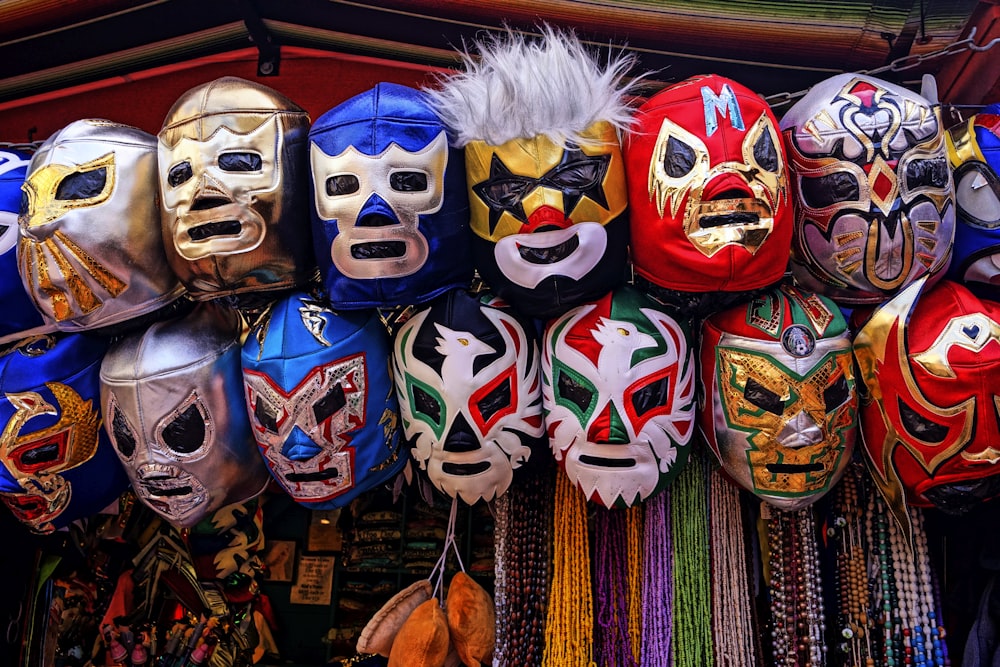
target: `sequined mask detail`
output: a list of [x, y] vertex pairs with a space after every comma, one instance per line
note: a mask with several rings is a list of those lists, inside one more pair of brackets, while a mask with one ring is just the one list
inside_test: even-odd
[[365, 427], [367, 390], [366, 360], [364, 354], [355, 354], [315, 368], [295, 387], [286, 391], [265, 374], [244, 369], [247, 397], [257, 441], [276, 479], [298, 500], [312, 502], [327, 500], [353, 487], [353, 449], [350, 445], [352, 432]]

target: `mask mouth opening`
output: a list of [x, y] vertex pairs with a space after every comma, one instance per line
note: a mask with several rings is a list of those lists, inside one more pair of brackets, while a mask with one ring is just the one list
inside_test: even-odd
[[193, 488], [188, 485], [183, 485], [173, 486], [169, 484], [172, 480], [169, 478], [153, 478], [144, 480], [144, 485], [148, 493], [152, 496], [166, 498], [189, 495], [193, 492]]
[[485, 461], [464, 464], [447, 462], [442, 462], [442, 472], [446, 474], [457, 476], [469, 476], [479, 474], [488, 470], [491, 466], [490, 462]]
[[542, 265], [560, 262], [573, 254], [579, 247], [580, 243], [578, 235], [574, 235], [565, 241], [554, 246], [546, 247], [534, 247], [518, 244], [517, 249], [520, 256], [527, 263]]
[[374, 241], [353, 244], [350, 249], [351, 257], [358, 260], [377, 259], [386, 259], [403, 257], [406, 253], [406, 243], [401, 241]]
[[232, 203], [230, 200], [222, 197], [197, 197], [192, 203], [190, 207], [190, 211], [200, 211], [214, 209]]
[[635, 467], [637, 461], [633, 458], [607, 458], [584, 454], [579, 457], [579, 462], [583, 464], [594, 466], [610, 468], [626, 468]]
[[330, 468], [314, 472], [300, 473], [289, 473], [283, 476], [288, 481], [294, 483], [299, 483], [325, 481], [339, 477], [339, 470], [336, 468]]
[[796, 464], [784, 463], [771, 463], [765, 465], [765, 469], [770, 473], [775, 474], [795, 474], [816, 473], [823, 472], [824, 468], [823, 464], [819, 463]]
[[238, 220], [232, 219], [206, 223], [192, 227], [188, 231], [189, 236], [192, 241], [203, 241], [210, 238], [218, 236], [232, 236], [239, 235], [242, 230], [242, 223]]

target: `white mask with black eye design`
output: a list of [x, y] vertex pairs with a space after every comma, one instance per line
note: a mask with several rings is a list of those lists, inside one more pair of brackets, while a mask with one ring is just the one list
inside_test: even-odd
[[405, 434], [412, 444], [412, 455], [439, 491], [472, 504], [481, 498], [489, 501], [507, 491], [515, 470], [528, 461], [543, 434], [537, 343], [528, 337], [522, 324], [508, 311], [480, 301], [462, 292], [452, 292], [409, 319], [397, 334], [393, 354], [395, 379]]
[[182, 319], [153, 324], [146, 332], [124, 338], [110, 349], [103, 361], [101, 371], [101, 399], [106, 428], [139, 499], [170, 522], [182, 527], [192, 526], [226, 505], [247, 500], [263, 491], [269, 476], [252, 435], [244, 403], [238, 327], [234, 314], [207, 302]]

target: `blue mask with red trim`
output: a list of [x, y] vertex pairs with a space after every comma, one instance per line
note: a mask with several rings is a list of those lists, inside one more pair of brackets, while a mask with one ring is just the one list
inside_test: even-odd
[[98, 512], [116, 499], [128, 487], [128, 479], [101, 425], [99, 370], [108, 345], [106, 340], [79, 334], [35, 337], [27, 340], [0, 356], [0, 460], [0, 498], [18, 519], [36, 531], [46, 533]]
[[400, 471], [406, 461], [405, 450], [401, 452], [397, 424], [397, 404], [389, 371], [389, 337], [375, 310], [335, 312], [326, 303], [300, 291], [276, 303], [266, 318], [251, 333], [244, 344], [242, 358], [247, 405], [256, 441], [273, 477], [294, 500], [313, 509], [330, 509], [344, 506], [361, 493], [385, 481]]

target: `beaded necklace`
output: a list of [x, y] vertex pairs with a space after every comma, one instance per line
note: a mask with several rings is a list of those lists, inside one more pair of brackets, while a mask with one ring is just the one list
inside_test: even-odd
[[731, 667], [752, 667], [757, 664], [756, 643], [753, 633], [753, 611], [746, 560], [743, 517], [738, 489], [717, 473], [709, 473], [709, 486], [711, 537], [710, 541], [712, 570], [711, 585], [712, 608], [720, 612], [713, 614], [712, 621], [716, 664]]
[[545, 630], [545, 648], [541, 667], [590, 667], [595, 664], [592, 657], [594, 620], [591, 587], [590, 561], [585, 497], [565, 474], [558, 474], [555, 487], [554, 534], [550, 591]]
[[608, 509], [600, 505], [595, 510], [595, 544], [596, 614], [597, 618], [596, 635], [596, 657], [600, 665], [627, 667], [638, 667], [632, 648], [628, 624], [628, 537], [627, 520], [625, 511]]
[[673, 531], [674, 586], [673, 591], [673, 640], [671, 644], [673, 656], [673, 667], [713, 667], [712, 633], [711, 576], [708, 540], [707, 463], [702, 455], [695, 451], [691, 455], [686, 466], [672, 484], [671, 513], [671, 524]]
[[497, 585], [501, 592], [497, 597], [498, 645], [496, 656], [501, 667], [516, 667], [541, 664], [545, 645], [545, 625], [549, 583], [549, 572], [554, 494], [553, 484], [554, 466], [532, 475], [525, 475], [497, 500]]
[[673, 561], [671, 515], [671, 488], [649, 499], [645, 503], [642, 569], [642, 594], [643, 608], [641, 650], [643, 667], [671, 667], [672, 607]]
[[642, 590], [643, 555], [644, 551], [643, 517], [644, 513], [642, 504], [630, 506], [626, 511], [627, 545], [628, 610], [628, 629], [632, 650], [633, 658], [637, 663], [641, 663], [642, 622], [642, 611], [643, 607]]
[[822, 597], [818, 550], [812, 506], [793, 512], [785, 512], [763, 504], [761, 508], [761, 517], [766, 521], [769, 552], [773, 651], [775, 662], [790, 667], [819, 667], [826, 664], [825, 624]]

